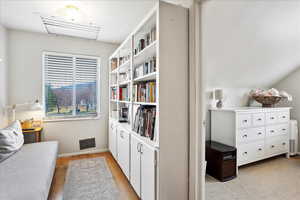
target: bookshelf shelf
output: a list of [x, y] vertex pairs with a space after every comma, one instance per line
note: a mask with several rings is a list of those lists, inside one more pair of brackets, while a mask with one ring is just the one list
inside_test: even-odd
[[151, 57], [156, 55], [157, 51], [156, 53], [157, 49], [156, 47], [157, 45], [157, 41], [155, 41], [153, 42], [144, 48], [144, 49], [134, 56], [134, 64], [135, 66], [140, 64], [144, 62], [147, 59]]
[[129, 80], [119, 83], [119, 86], [122, 86], [127, 85], [131, 83], [131, 80]]
[[130, 63], [131, 63], [129, 59], [128, 61], [127, 61], [121, 65], [119, 67], [119, 71], [120, 73], [125, 72], [128, 67], [130, 67]]
[[117, 68], [110, 72], [110, 74], [114, 74], [118, 73], [118, 66]]
[[155, 106], [158, 104], [154, 102], [133, 102], [133, 104], [140, 105], [150, 105]]
[[132, 102], [128, 101], [119, 101], [119, 103], [131, 104], [130, 103]]
[[157, 75], [157, 73], [155, 72], [151, 73], [150, 73], [140, 77], [134, 79], [134, 82], [145, 81], [151, 80], [155, 80]]

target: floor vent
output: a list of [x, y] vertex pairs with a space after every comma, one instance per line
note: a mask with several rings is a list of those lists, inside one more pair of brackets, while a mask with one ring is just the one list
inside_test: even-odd
[[80, 151], [81, 150], [89, 148], [93, 148], [96, 147], [95, 140], [95, 138], [87, 138], [89, 139], [85, 139], [79, 140]]
[[97, 40], [100, 32], [100, 27], [92, 25], [87, 25], [79, 24], [62, 20], [56, 17], [48, 17], [40, 16], [43, 23], [48, 34], [49, 33], [50, 34], [63, 35], [82, 38], [91, 39]]

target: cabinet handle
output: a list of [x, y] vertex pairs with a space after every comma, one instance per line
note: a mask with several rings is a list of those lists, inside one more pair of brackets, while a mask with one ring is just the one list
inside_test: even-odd
[[262, 119], [260, 118], [258, 118], [258, 121], [262, 121]]
[[247, 155], [247, 152], [244, 152], [244, 155]]
[[285, 127], [283, 130], [282, 128], [282, 131], [286, 131]]
[[140, 152], [140, 147], [139, 149], [140, 143], [138, 143], [137, 146], [137, 151]]
[[260, 151], [262, 151], [262, 148], [257, 149]]
[[287, 118], [285, 117], [287, 116], [282, 116], [283, 119]]
[[249, 121], [247, 120], [243, 120], [244, 123], [247, 123]]
[[258, 135], [262, 135], [261, 131], [260, 133], [259, 131]]
[[143, 144], [140, 144], [140, 153], [143, 154], [143, 149], [142, 151]]
[[271, 145], [271, 148], [274, 148], [275, 146], [276, 145]]
[[285, 141], [284, 143], [283, 141], [282, 145], [286, 145]]
[[269, 132], [273, 133], [276, 131], [272, 130]]
[[272, 117], [269, 119], [273, 120], [276, 118]]
[[242, 138], [247, 138], [247, 134], [246, 134], [242, 136], [244, 137]]

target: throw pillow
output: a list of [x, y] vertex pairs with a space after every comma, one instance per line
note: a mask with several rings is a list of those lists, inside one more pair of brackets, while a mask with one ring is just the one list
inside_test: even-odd
[[21, 125], [19, 121], [15, 121], [14, 123], [7, 127], [3, 129], [0, 129], [0, 162], [2, 162], [3, 161], [16, 152], [21, 148], [24, 143], [24, 137], [22, 131]]

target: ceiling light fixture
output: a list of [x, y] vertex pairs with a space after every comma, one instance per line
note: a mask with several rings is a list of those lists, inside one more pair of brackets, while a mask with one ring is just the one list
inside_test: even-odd
[[74, 22], [78, 22], [82, 21], [85, 17], [84, 18], [84, 13], [77, 7], [74, 5], [66, 5], [66, 6], [58, 10], [57, 9], [57, 14], [62, 17], [66, 20], [68, 20]]

